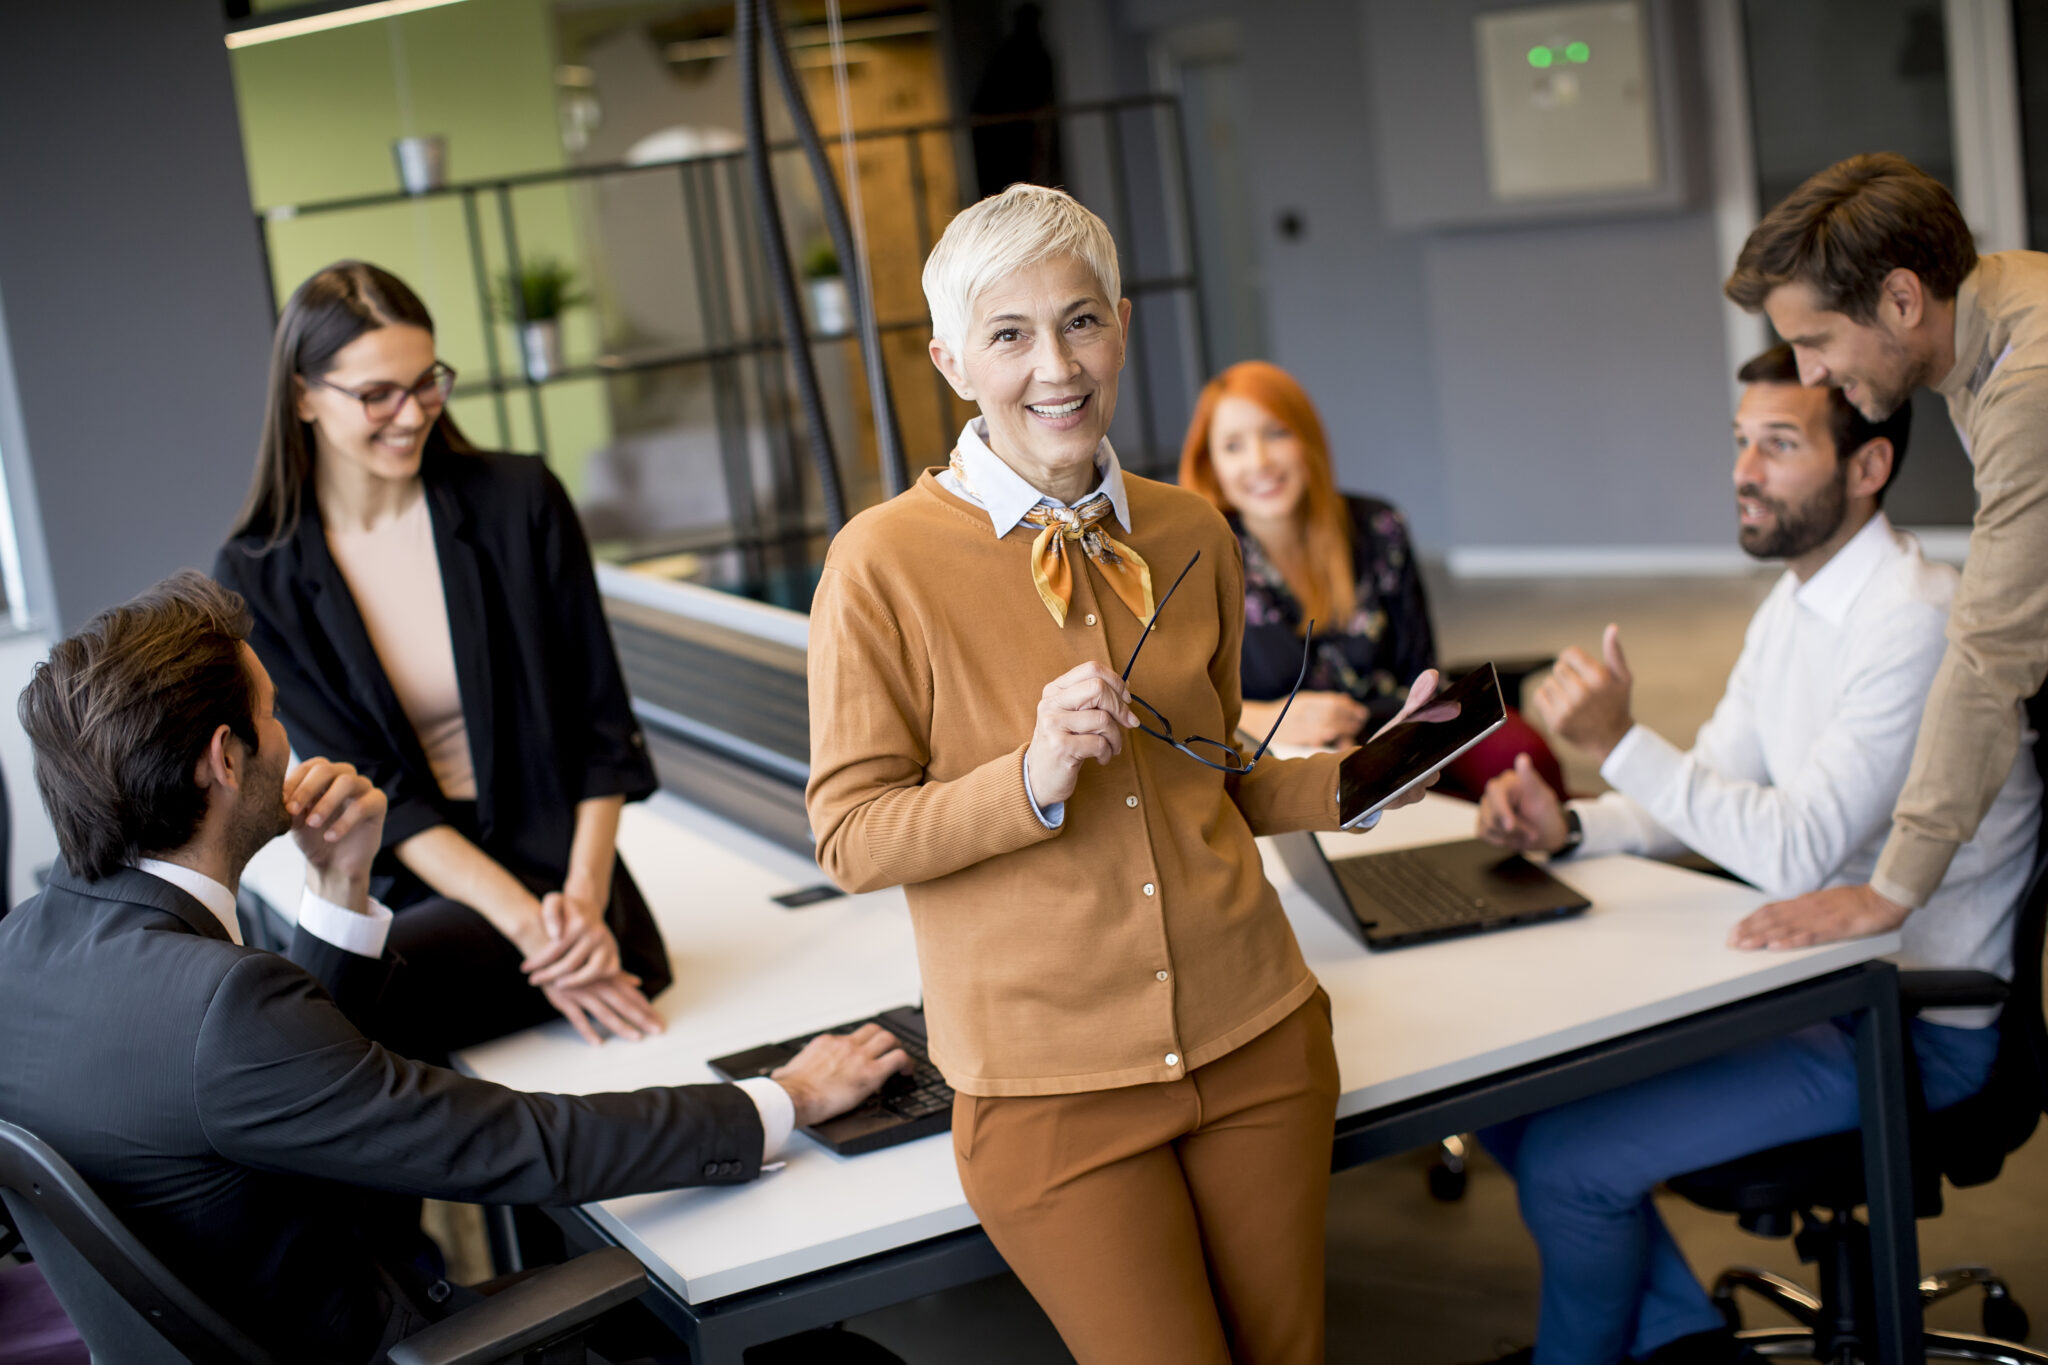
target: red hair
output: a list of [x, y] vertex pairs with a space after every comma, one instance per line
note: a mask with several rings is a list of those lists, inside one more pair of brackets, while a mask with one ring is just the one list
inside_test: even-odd
[[1293, 512], [1297, 541], [1291, 546], [1265, 546], [1304, 611], [1304, 620], [1314, 619], [1326, 629], [1340, 629], [1357, 608], [1357, 587], [1353, 564], [1352, 521], [1348, 505], [1336, 489], [1325, 431], [1314, 405], [1298, 381], [1281, 368], [1264, 361], [1244, 361], [1226, 369], [1207, 384], [1199, 396], [1184, 443], [1179, 476], [1182, 486], [1198, 493], [1227, 515], [1234, 510], [1221, 490], [1209, 450], [1215, 409], [1224, 397], [1239, 397], [1253, 402], [1293, 434], [1302, 448], [1308, 488]]

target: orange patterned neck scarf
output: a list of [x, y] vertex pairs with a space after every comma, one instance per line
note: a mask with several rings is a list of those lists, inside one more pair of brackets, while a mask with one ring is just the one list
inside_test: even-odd
[[[1114, 504], [1100, 489], [1072, 509], [1060, 508], [1041, 502], [1025, 515], [1024, 521], [1042, 528], [1031, 546], [1032, 577], [1039, 596], [1057, 625], [1064, 626], [1073, 591], [1073, 569], [1066, 546], [1076, 541], [1117, 595], [1142, 623], [1153, 614], [1153, 591], [1149, 567], [1140, 555], [1101, 529], [1114, 515]], [[957, 450], [949, 463], [952, 471], [968, 491], [974, 491]]]

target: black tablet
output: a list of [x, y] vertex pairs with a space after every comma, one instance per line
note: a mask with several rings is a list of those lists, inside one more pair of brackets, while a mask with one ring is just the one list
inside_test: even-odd
[[1504, 723], [1505, 709], [1496, 672], [1491, 662], [1474, 669], [1431, 701], [1459, 703], [1458, 716], [1439, 722], [1402, 721], [1345, 759], [1342, 772], [1343, 808], [1348, 814], [1346, 828], [1353, 827], [1460, 756]]

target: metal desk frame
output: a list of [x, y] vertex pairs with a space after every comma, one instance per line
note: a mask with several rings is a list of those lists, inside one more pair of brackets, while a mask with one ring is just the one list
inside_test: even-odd
[[[1332, 1165], [1339, 1171], [1436, 1141], [1445, 1133], [1469, 1131], [1605, 1091], [1831, 1019], [1847, 1018], [1855, 1032], [1872, 1257], [1878, 1365], [1902, 1365], [1922, 1358], [1918, 1256], [1909, 1144], [1905, 1041], [1895, 966], [1872, 961], [1391, 1106], [1337, 1120]], [[643, 1300], [689, 1347], [695, 1365], [740, 1365], [745, 1348], [1002, 1273], [1008, 1267], [978, 1226], [707, 1303], [690, 1304], [658, 1281]], [[575, 1250], [613, 1244], [599, 1225], [580, 1209], [551, 1210]]]

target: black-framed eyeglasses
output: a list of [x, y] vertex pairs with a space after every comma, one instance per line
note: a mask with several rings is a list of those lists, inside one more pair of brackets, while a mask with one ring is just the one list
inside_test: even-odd
[[445, 407], [457, 379], [454, 368], [437, 359], [425, 374], [411, 386], [386, 381], [359, 389], [350, 389], [317, 377], [309, 378], [307, 382], [334, 390], [360, 402], [369, 421], [382, 423], [394, 419], [403, 408], [407, 398], [416, 399], [424, 414], [433, 414]]
[[[1298, 675], [1271, 729], [1248, 760], [1234, 744], [1197, 736], [1175, 738], [1170, 720], [1149, 703], [1129, 692], [1129, 700], [1157, 722], [1158, 729], [1140, 720], [1139, 729], [1204, 765], [1228, 774], [1241, 775], [1250, 772], [1267, 751], [1305, 679], [1309, 661], [1314, 622], [1309, 621], [1305, 630], [1303, 657]], [[1201, 556], [1198, 550], [1158, 603], [1120, 676], [1126, 685], [1139, 654], [1168, 602]], [[1222, 762], [1197, 750], [1195, 746], [1223, 755]]]

